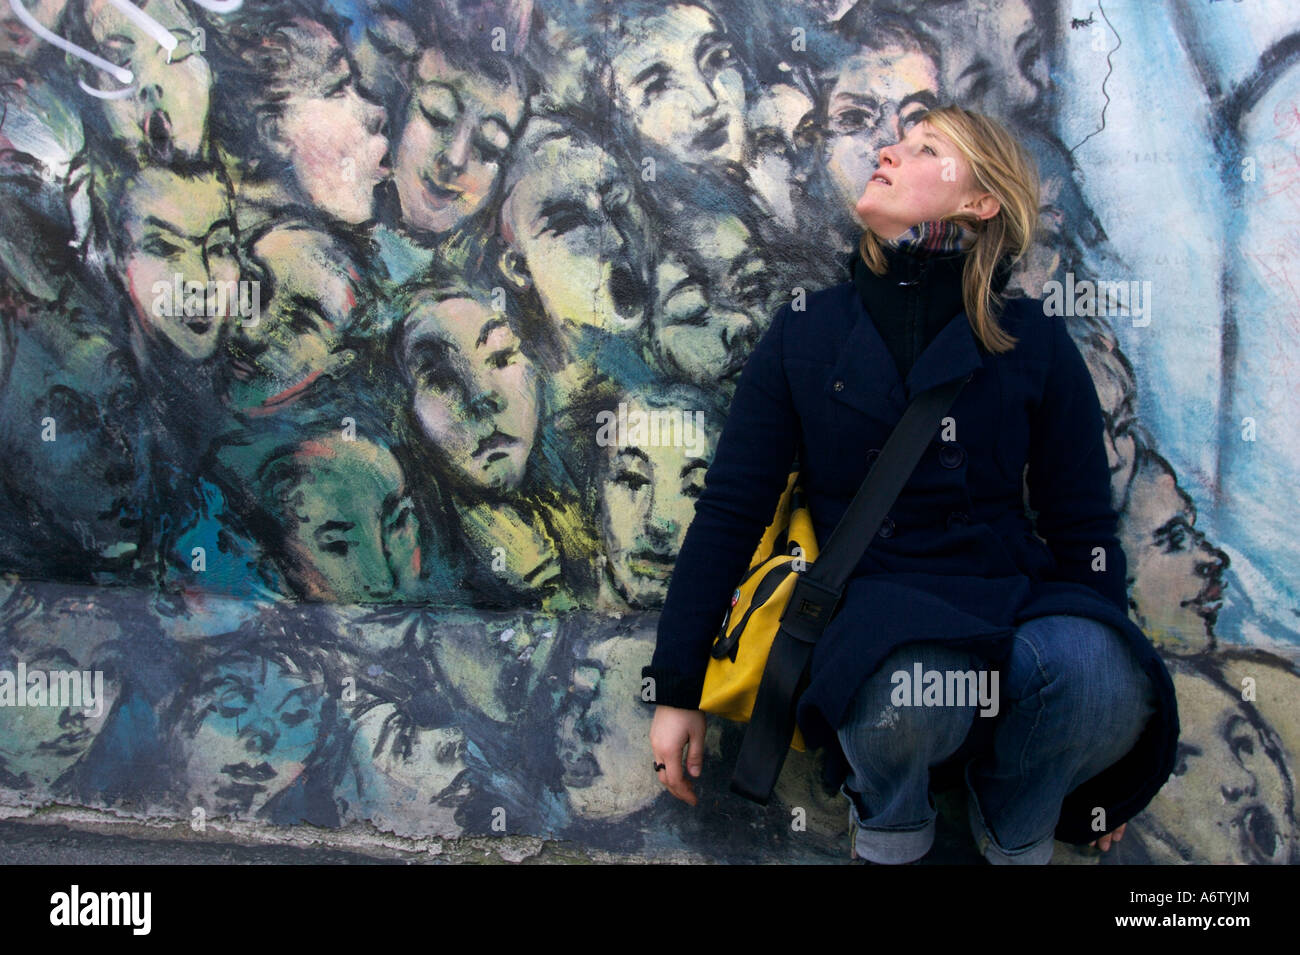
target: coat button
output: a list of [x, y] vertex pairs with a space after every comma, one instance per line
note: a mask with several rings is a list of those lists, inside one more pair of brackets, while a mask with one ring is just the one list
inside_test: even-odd
[[955, 511], [948, 514], [947, 525], [949, 531], [956, 526], [969, 524], [969, 515], [965, 512], [959, 511]]
[[844, 387], [844, 383], [843, 380], [836, 380], [833, 384], [833, 390], [837, 392], [842, 391]]
[[965, 458], [965, 452], [959, 445], [951, 444], [945, 444], [940, 448], [939, 456], [940, 463], [946, 468], [953, 469], [960, 467]]
[[866, 461], [868, 469], [873, 466], [875, 461], [879, 456], [881, 452], [881, 449], [871, 449], [867, 452]]
[[895, 525], [893, 521], [890, 517], [886, 516], [883, 520], [881, 525], [878, 531], [878, 535], [883, 538], [888, 538], [893, 536], [895, 531]]

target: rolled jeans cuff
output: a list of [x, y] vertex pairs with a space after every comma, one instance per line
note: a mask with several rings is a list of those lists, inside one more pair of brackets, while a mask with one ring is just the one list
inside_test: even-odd
[[1054, 834], [1050, 833], [1038, 841], [1020, 849], [1008, 850], [999, 845], [986, 825], [978, 804], [978, 800], [970, 784], [969, 771], [972, 761], [967, 761], [964, 774], [967, 797], [968, 820], [977, 848], [988, 862], [995, 865], [1047, 865], [1054, 853]]
[[854, 793], [848, 789], [847, 783], [841, 785], [840, 792], [850, 800], [851, 851], [859, 858], [882, 864], [906, 864], [921, 858], [930, 850], [935, 840], [937, 811], [932, 808], [930, 819], [914, 827], [872, 828], [862, 826]]

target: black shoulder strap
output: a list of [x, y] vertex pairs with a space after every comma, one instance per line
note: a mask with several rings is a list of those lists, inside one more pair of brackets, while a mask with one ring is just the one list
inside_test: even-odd
[[799, 575], [772, 646], [731, 782], [731, 791], [766, 806], [794, 736], [796, 702], [806, 683], [806, 670], [814, 645], [833, 614], [848, 579], [906, 483], [948, 409], [971, 375], [933, 387], [912, 400], [835, 530], [808, 570]]

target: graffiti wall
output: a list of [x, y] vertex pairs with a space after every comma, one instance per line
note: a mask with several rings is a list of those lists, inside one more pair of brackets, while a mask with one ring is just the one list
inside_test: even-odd
[[788, 2], [592, 0], [2, 0], [0, 13], [0, 802], [12, 807], [69, 804], [165, 818], [367, 827], [408, 836], [526, 834], [614, 850], [732, 860], [844, 858], [847, 801], [820, 785], [820, 755], [792, 754], [772, 805], [761, 809], [726, 792], [740, 728], [713, 720], [699, 808], [672, 799], [650, 771], [649, 708], [636, 698], [668, 582], [742, 367], [776, 310], [794, 296], [844, 281], [860, 228], [851, 210], [877, 160], [925, 108], [951, 101], [997, 116], [1030, 146], [1043, 178], [1041, 241], [1012, 277], [1009, 294], [1062, 297], [1102, 403], [1134, 618], [1171, 663], [1183, 713], [1183, 752], [1173, 778], [1106, 861], [1298, 862], [1294, 778], [1300, 763], [1300, 504], [1291, 488], [1300, 463], [1296, 212], [1300, 209], [1300, 12], [1289, 0], [884, 0]]

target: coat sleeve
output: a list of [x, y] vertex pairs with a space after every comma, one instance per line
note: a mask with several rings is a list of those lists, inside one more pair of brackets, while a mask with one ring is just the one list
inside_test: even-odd
[[[1036, 529], [1054, 555], [1058, 569], [1049, 579], [1080, 583], [1097, 591], [1127, 614], [1127, 560], [1117, 536], [1118, 517], [1112, 505], [1110, 471], [1104, 440], [1104, 424], [1096, 388], [1079, 350], [1061, 317], [1051, 317], [1052, 357], [1047, 374], [1044, 394], [1031, 423], [1028, 483], [1031, 508], [1037, 512]], [[1104, 551], [1104, 563], [1094, 551], [1097, 547]]]
[[641, 675], [654, 680], [653, 692], [641, 695], [647, 702], [692, 709], [698, 707], [712, 643], [720, 627], [731, 594], [746, 569], [784, 491], [802, 433], [783, 363], [783, 339], [792, 310], [786, 303], [778, 311], [746, 362], [695, 507], [694, 517], [679, 551], [658, 625], [655, 653]]

